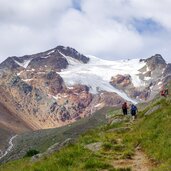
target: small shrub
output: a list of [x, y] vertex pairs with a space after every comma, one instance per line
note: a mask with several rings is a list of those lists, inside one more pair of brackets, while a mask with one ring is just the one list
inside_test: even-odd
[[31, 157], [39, 153], [40, 152], [34, 149], [32, 149], [28, 151], [27, 152], [25, 156], [26, 157]]
[[112, 148], [112, 144], [108, 142], [107, 142], [103, 144], [103, 149], [106, 150], [110, 150]]

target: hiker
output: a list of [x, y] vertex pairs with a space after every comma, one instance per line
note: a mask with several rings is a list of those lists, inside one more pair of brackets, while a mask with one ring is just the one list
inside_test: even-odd
[[161, 92], [161, 96], [162, 96], [166, 97], [165, 92], [163, 89]]
[[134, 121], [136, 117], [136, 114], [138, 111], [137, 107], [133, 104], [131, 106], [131, 114]]
[[162, 88], [161, 93], [160, 91], [161, 95], [162, 96], [167, 97], [167, 95], [169, 95], [168, 85], [163, 85]]
[[161, 92], [161, 96], [167, 97], [168, 93], [169, 95], [168, 89], [163, 90]]
[[128, 107], [126, 102], [124, 102], [124, 104], [122, 106], [122, 110], [124, 115], [127, 115], [129, 113], [127, 111]]

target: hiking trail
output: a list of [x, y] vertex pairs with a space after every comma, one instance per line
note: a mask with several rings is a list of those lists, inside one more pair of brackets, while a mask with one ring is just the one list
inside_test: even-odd
[[[154, 166], [152, 162], [150, 161], [148, 157], [143, 151], [141, 148], [142, 147], [136, 147], [135, 150], [134, 154], [131, 159], [120, 159], [112, 161], [111, 165], [115, 168], [118, 169], [130, 168], [131, 170], [132, 171], [150, 171], [153, 167]], [[136, 122], [131, 119], [128, 123], [124, 123], [126, 124], [126, 127], [113, 128], [115, 129], [112, 130], [122, 130], [120, 129], [124, 130], [124, 129], [125, 128], [125, 130], [132, 130], [131, 129], [131, 125], [135, 123]], [[117, 140], [118, 144], [122, 145], [122, 138], [118, 138]], [[123, 121], [125, 120], [122, 117]]]
[[132, 159], [125, 159], [117, 160], [113, 161], [112, 165], [116, 168], [130, 168], [131, 170], [132, 171], [150, 171], [152, 168], [152, 164], [148, 158], [145, 154], [145, 153], [140, 150], [136, 149], [135, 154]]

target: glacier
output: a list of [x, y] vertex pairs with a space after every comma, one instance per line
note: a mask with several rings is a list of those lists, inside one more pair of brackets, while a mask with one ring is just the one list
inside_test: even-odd
[[145, 62], [140, 62], [139, 59], [111, 61], [98, 58], [97, 57], [88, 55], [90, 59], [90, 61], [86, 64], [84, 64], [68, 56], [66, 56], [61, 53], [68, 61], [71, 65], [70, 65], [65, 69], [58, 73], [64, 80], [67, 86], [71, 87], [76, 84], [80, 84], [89, 86], [90, 90], [91, 93], [96, 94], [100, 91], [103, 91], [114, 92], [126, 100], [136, 104], [138, 101], [127, 96], [125, 92], [115, 88], [109, 83], [111, 79], [112, 76], [115, 76], [119, 74], [123, 75], [128, 74], [130, 75], [132, 79], [132, 83], [133, 83], [135, 87], [140, 87], [144, 85], [144, 81], [140, 80], [138, 74], [140, 73], [139, 70], [145, 66]]

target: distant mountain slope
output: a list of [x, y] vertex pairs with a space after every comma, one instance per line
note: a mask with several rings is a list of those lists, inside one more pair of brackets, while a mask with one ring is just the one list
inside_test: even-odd
[[17, 118], [25, 125], [34, 130], [58, 127], [69, 124], [90, 115], [94, 112], [106, 106], [112, 106], [110, 107], [120, 106], [125, 101], [132, 103], [147, 101], [155, 97], [160, 91], [161, 87], [169, 81], [171, 73], [170, 64], [167, 64], [161, 55], [157, 54], [147, 59], [138, 59], [114, 61], [103, 60], [99, 58], [91, 56], [86, 56], [78, 52], [74, 49], [70, 47], [57, 46], [57, 47], [44, 52], [31, 55], [27, 55], [20, 57], [10, 57], [0, 64], [0, 90], [1, 94], [0, 99], [1, 104], [14, 113], [15, 113]]
[[13, 132], [13, 134], [25, 132], [31, 130], [27, 124], [24, 124], [23, 120], [20, 119], [22, 118], [19, 118], [16, 114], [9, 111], [4, 105], [0, 103], [0, 128], [4, 128], [10, 132], [12, 134]]
[[8, 142], [11, 137], [16, 134], [19, 134], [24, 132], [28, 132], [32, 130], [23, 120], [14, 113], [10, 111], [4, 105], [0, 103], [0, 157], [3, 150], [4, 151], [8, 146]]

